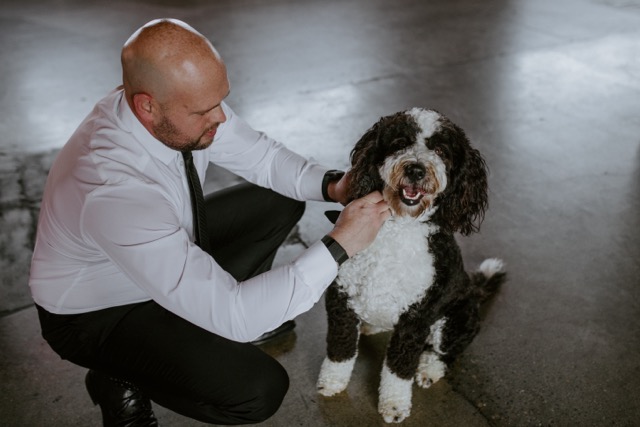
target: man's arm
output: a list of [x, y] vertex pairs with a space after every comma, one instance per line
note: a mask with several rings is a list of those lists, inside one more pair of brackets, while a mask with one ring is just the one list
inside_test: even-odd
[[228, 120], [220, 126], [213, 143], [209, 150], [210, 161], [235, 173], [249, 181], [260, 186], [272, 189], [286, 196], [303, 201], [313, 200], [318, 201], [324, 200], [321, 189], [321, 183], [327, 168], [290, 150], [282, 144], [263, 133], [255, 130], [231, 110], [224, 102], [223, 107]]
[[133, 286], [143, 290], [149, 297], [168, 310], [198, 326], [224, 337], [238, 341], [249, 341], [310, 309], [320, 298], [337, 273], [336, 262], [320, 241], [304, 251], [295, 261], [240, 283], [218, 265], [213, 258], [191, 242], [186, 231], [180, 227], [174, 207], [161, 193], [142, 183], [138, 186], [129, 185], [126, 189], [104, 187], [92, 193], [82, 215], [82, 236], [92, 246], [98, 248], [125, 274], [117, 280], [130, 280]]

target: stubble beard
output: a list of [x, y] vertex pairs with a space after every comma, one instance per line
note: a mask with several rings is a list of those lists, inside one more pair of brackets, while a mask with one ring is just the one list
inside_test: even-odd
[[212, 144], [214, 138], [205, 138], [206, 135], [211, 129], [206, 130], [201, 136], [196, 139], [192, 139], [179, 130], [169, 119], [165, 114], [157, 125], [154, 125], [153, 130], [155, 137], [170, 148], [180, 151], [192, 151], [206, 149]]

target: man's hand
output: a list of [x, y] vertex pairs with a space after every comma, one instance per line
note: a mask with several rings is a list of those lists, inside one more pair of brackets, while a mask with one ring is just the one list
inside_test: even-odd
[[328, 183], [327, 192], [330, 198], [335, 201], [345, 206], [349, 202], [347, 192], [349, 185], [350, 177], [350, 173], [346, 172], [340, 180]]
[[339, 216], [334, 228], [328, 235], [338, 242], [345, 250], [350, 257], [369, 246], [373, 241], [382, 225], [390, 216], [390, 211], [380, 192], [373, 192], [348, 204]]

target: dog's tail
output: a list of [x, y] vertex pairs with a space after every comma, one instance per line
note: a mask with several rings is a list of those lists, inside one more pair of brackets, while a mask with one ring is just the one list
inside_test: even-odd
[[485, 301], [495, 293], [506, 279], [506, 273], [503, 261], [496, 258], [490, 258], [483, 261], [479, 267], [478, 270], [471, 274], [471, 281], [479, 295], [481, 301]]

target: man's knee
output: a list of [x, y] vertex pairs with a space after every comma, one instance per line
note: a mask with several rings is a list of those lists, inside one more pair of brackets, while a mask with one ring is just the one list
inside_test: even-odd
[[298, 220], [304, 214], [306, 207], [306, 202], [302, 201], [296, 201], [296, 210], [298, 213]]
[[232, 387], [241, 393], [234, 392], [234, 396], [231, 400], [236, 403], [226, 402], [222, 408], [218, 402], [198, 405], [201, 412], [197, 418], [202, 421], [216, 424], [219, 423], [232, 425], [237, 424], [251, 424], [263, 422], [275, 414], [280, 407], [289, 387], [289, 378], [287, 373], [281, 365], [274, 361], [274, 367], [259, 372], [252, 372], [248, 369], [251, 373], [238, 378], [238, 383]]
[[247, 389], [252, 390], [253, 400], [251, 405], [252, 411], [246, 414], [247, 418], [247, 422], [259, 423], [264, 421], [273, 416], [280, 407], [289, 387], [289, 378], [286, 370], [279, 365], [279, 369], [273, 370], [267, 375], [257, 378], [252, 384], [248, 384]]
[[280, 218], [286, 218], [289, 220], [287, 222], [294, 225], [298, 222], [304, 213], [306, 208], [306, 202], [300, 201], [282, 196], [280, 196], [279, 204], [281, 208], [284, 215], [279, 215]]

